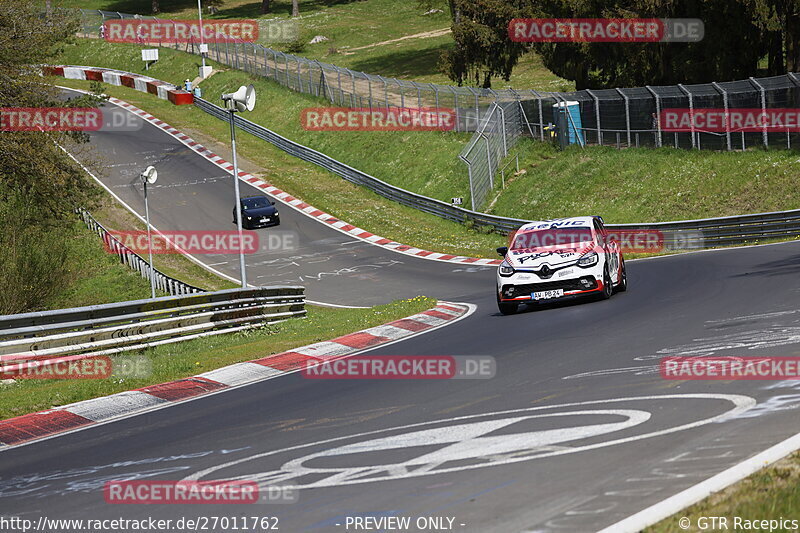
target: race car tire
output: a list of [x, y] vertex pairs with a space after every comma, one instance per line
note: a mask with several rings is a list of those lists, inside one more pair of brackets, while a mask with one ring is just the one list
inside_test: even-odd
[[608, 270], [607, 264], [604, 268], [603, 277], [603, 286], [601, 294], [601, 299], [609, 299], [612, 295], [614, 290]]
[[519, 304], [515, 303], [509, 303], [500, 301], [499, 296], [497, 299], [498, 308], [501, 314], [506, 315], [512, 315], [517, 313], [519, 308]]
[[616, 292], [625, 292], [628, 287], [627, 274], [624, 260], [621, 260], [621, 278], [616, 288]]

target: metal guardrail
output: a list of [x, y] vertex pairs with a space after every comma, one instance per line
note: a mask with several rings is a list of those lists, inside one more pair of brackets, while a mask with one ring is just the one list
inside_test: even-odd
[[[316, 165], [354, 183], [362, 186], [390, 200], [439, 217], [461, 223], [469, 222], [477, 226], [491, 227], [496, 233], [510, 234], [529, 220], [502, 217], [466, 209], [396, 187], [359, 170], [353, 168], [330, 157], [286, 138], [264, 127], [235, 115], [235, 124], [242, 130], [270, 143], [293, 156]], [[670, 222], [621, 224], [607, 224], [609, 230], [655, 230], [664, 233], [664, 241], [670, 248], [697, 248], [741, 244], [760, 239], [782, 238], [800, 235], [800, 210]], [[195, 105], [212, 116], [227, 121], [229, 116], [224, 109], [200, 98], [195, 98]]]
[[76, 210], [90, 230], [98, 234], [102, 239], [106, 249], [117, 255], [122, 263], [139, 272], [142, 277], [149, 280], [152, 270], [154, 275], [156, 288], [161, 291], [171, 295], [179, 295], [205, 292], [203, 290], [166, 275], [151, 266], [147, 261], [127, 247], [114, 236], [103, 226], [93, 218], [89, 212], [82, 208]]
[[0, 358], [3, 362], [2, 371], [14, 371], [19, 363], [70, 361], [84, 358], [102, 356], [205, 336], [244, 330], [306, 314], [304, 288], [299, 286], [282, 286], [226, 290], [179, 296], [167, 296], [158, 298], [58, 310], [0, 316]]
[[[470, 221], [480, 226], [491, 226], [504, 233], [510, 232], [528, 221], [517, 219], [512, 219], [494, 216], [453, 206], [446, 202], [414, 193], [392, 185], [317, 151], [290, 140], [260, 125], [236, 115], [234, 118], [236, 126], [242, 130], [272, 144], [290, 155], [314, 164], [339, 176], [353, 183], [363, 186], [388, 199], [396, 202], [436, 216], [461, 223]], [[207, 113], [221, 120], [228, 121], [228, 113], [221, 107], [201, 98], [195, 98], [195, 105]]]

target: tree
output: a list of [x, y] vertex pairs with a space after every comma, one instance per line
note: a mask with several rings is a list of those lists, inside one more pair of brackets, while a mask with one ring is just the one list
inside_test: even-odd
[[[0, 0], [0, 108], [25, 107], [64, 107], [54, 87], [44, 84], [36, 66], [47, 63], [79, 29], [79, 20], [58, 9], [49, 16], [43, 16], [36, 6], [22, 0]], [[70, 216], [75, 205], [83, 203], [92, 188], [81, 171], [56, 145], [73, 140], [84, 140], [84, 135], [64, 132], [1, 132], [0, 137], [0, 202], [8, 191], [21, 191], [34, 198], [41, 209], [41, 216], [48, 217]], [[96, 106], [97, 99], [81, 98], [69, 104], [81, 107]]]
[[292, 0], [292, 17], [298, 17], [299, 15], [299, 0]]
[[[79, 133], [3, 131], [0, 135], [0, 224], [4, 229], [0, 234], [0, 313], [22, 312], [40, 307], [68, 275], [68, 266], [64, 260], [66, 248], [63, 234], [64, 220], [74, 217], [72, 210], [79, 205], [87, 205], [98, 193], [83, 171], [58, 146], [73, 140], [85, 140], [85, 136]], [[55, 88], [44, 83], [36, 65], [47, 64], [80, 27], [80, 21], [60, 10], [44, 13], [34, 4], [21, 0], [0, 0], [0, 108], [29, 107], [62, 107], [66, 104], [58, 99]], [[96, 99], [81, 98], [67, 104], [82, 107], [96, 105]]]
[[266, 14], [270, 13], [271, 9], [271, 0], [262, 0], [261, 7], [261, 11], [260, 9], [261, 14]]
[[[525, 52], [535, 50], [549, 69], [559, 76], [575, 81], [577, 89], [722, 81], [755, 76], [760, 58], [769, 56], [771, 73], [777, 74], [800, 68], [800, 0], [616, 0], [448, 0], [451, 4], [452, 27], [455, 47], [441, 56], [440, 68], [459, 84], [469, 79], [485, 87], [490, 86], [492, 78], [508, 79], [513, 68]], [[705, 23], [705, 37], [700, 43], [514, 43], [506, 35], [508, 22], [514, 18], [600, 18], [701, 18]]]
[[500, 77], [508, 81], [514, 66], [527, 50], [526, 45], [508, 40], [507, 27], [509, 21], [524, 14], [524, 0], [447, 0], [453, 22], [452, 27], [453, 37], [456, 44], [455, 48], [444, 52], [440, 59], [439, 68], [460, 85], [469, 80], [483, 87], [490, 87], [492, 77]]
[[152, 14], [156, 14], [160, 13], [159, 0], [152, 0], [151, 8]]

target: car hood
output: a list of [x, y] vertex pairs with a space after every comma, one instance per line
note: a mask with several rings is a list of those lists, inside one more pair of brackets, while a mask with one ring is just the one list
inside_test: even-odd
[[551, 267], [557, 267], [572, 264], [584, 254], [592, 250], [593, 246], [585, 246], [580, 248], [538, 249], [530, 249], [509, 251], [506, 256], [506, 260], [514, 269], [537, 269], [542, 265], [547, 264]]

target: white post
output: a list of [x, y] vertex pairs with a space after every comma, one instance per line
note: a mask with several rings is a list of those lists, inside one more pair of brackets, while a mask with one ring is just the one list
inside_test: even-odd
[[148, 239], [149, 270], [149, 274], [151, 287], [151, 298], [155, 298], [155, 272], [153, 262], [151, 234], [151, 227], [150, 222], [147, 189], [147, 179], [143, 180], [144, 188], [144, 198], [146, 214], [146, 220]]
[[200, 78], [205, 79], [211, 74], [212, 68], [206, 65], [204, 49], [205, 49], [204, 37], [203, 24], [202, 13], [201, 0], [198, 0], [198, 9], [200, 37], [200, 53], [202, 62], [202, 66], [200, 70]]
[[235, 194], [236, 218], [239, 240], [240, 264], [242, 288], [247, 288], [245, 259], [244, 255], [242, 219], [238, 173], [234, 118], [235, 114], [234, 110], [229, 109], [229, 118], [231, 131], [232, 145], [233, 173]]

